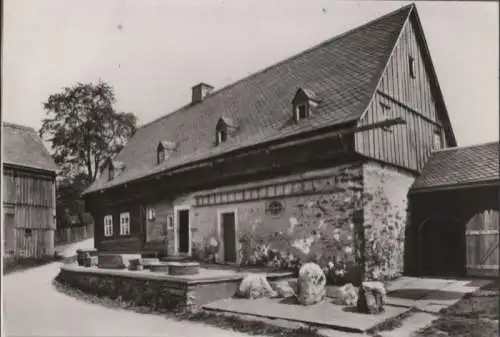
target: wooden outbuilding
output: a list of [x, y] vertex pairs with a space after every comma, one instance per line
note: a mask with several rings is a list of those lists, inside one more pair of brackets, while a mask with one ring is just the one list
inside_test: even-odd
[[36, 131], [31, 128], [15, 124], [3, 123], [3, 134], [2, 173], [3, 195], [2, 199], [3, 211], [3, 234], [4, 256], [38, 258], [54, 255], [54, 233], [56, 226], [55, 182], [57, 167]]
[[405, 265], [408, 273], [413, 275], [440, 276], [497, 276], [499, 265], [499, 195], [500, 191], [499, 168], [499, 142], [490, 143], [465, 147], [444, 149], [433, 153], [420, 176], [415, 182], [409, 191], [410, 224], [407, 228], [406, 261]]

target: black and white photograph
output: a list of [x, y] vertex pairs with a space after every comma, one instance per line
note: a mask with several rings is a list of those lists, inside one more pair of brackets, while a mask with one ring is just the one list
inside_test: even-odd
[[209, 0], [7, 0], [2, 3], [1, 131], [2, 336], [197, 337], [228, 336], [305, 337], [492, 337], [499, 335], [499, 222], [500, 200], [499, 151], [499, 3], [495, 1]]

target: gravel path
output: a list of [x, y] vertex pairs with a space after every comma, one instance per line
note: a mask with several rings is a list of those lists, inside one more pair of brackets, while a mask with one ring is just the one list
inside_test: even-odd
[[5, 276], [3, 280], [4, 292], [4, 330], [7, 336], [139, 336], [182, 336], [186, 337], [235, 336], [246, 336], [236, 332], [198, 323], [169, 319], [156, 315], [142, 314], [125, 310], [109, 308], [96, 304], [87, 303], [56, 291], [51, 282], [58, 272], [61, 263], [52, 263], [47, 265], [16, 273]]

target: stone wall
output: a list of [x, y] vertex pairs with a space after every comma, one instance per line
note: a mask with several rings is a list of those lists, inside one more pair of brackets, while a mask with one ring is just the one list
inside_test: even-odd
[[160, 311], [194, 310], [210, 302], [230, 297], [234, 295], [241, 281], [242, 276], [237, 277], [233, 276], [225, 279], [193, 282], [184, 280], [180, 277], [171, 277], [161, 274], [99, 269], [80, 267], [70, 265], [62, 267], [56, 278], [58, 282], [92, 295], [114, 299], [119, 299], [134, 306], [144, 306]]
[[[347, 261], [354, 261], [354, 232], [353, 215], [356, 210], [352, 203], [353, 195], [362, 191], [362, 173], [361, 164], [353, 164], [340, 166], [325, 170], [290, 176], [270, 181], [262, 181], [256, 184], [244, 184], [223, 189], [199, 192], [192, 195], [180, 197], [173, 202], [174, 206], [191, 206], [191, 233], [193, 254], [203, 259], [207, 254], [206, 249], [215, 241], [222, 247], [221, 233], [218, 227], [218, 213], [225, 211], [235, 211], [237, 224], [238, 264], [267, 264], [283, 266], [297, 260], [304, 261], [316, 260], [325, 266], [328, 261], [342, 260]], [[229, 201], [222, 204], [196, 206], [195, 200], [201, 196], [212, 193], [238, 191], [245, 194], [245, 188], [257, 191], [261, 185], [271, 184], [282, 185], [291, 190], [279, 196], [263, 198], [247, 201]], [[278, 200], [283, 207], [280, 212], [273, 213], [269, 211], [269, 202]], [[295, 182], [302, 183], [302, 188], [306, 189], [308, 193], [293, 193]], [[223, 261], [223, 252], [219, 249], [217, 256], [218, 261]]]
[[366, 244], [366, 269], [368, 278], [377, 279], [393, 278], [403, 272], [405, 233], [407, 217], [407, 196], [409, 189], [415, 178], [413, 174], [393, 167], [373, 162], [365, 162], [363, 166], [363, 190], [365, 199], [364, 216], [364, 224]]

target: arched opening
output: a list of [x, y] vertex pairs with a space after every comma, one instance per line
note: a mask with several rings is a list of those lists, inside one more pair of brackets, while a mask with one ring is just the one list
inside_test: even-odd
[[440, 215], [430, 215], [418, 225], [418, 267], [420, 275], [433, 276], [454, 276], [463, 275], [464, 269], [464, 255], [459, 253], [464, 244], [463, 225], [459, 220]]
[[499, 215], [497, 210], [489, 209], [476, 214], [470, 218], [466, 225], [465, 231], [466, 239], [466, 252], [467, 276], [494, 276], [498, 275], [499, 263]]

